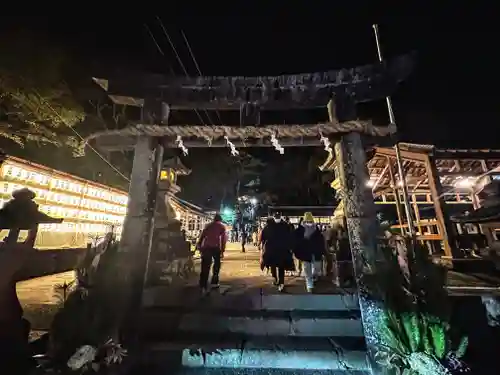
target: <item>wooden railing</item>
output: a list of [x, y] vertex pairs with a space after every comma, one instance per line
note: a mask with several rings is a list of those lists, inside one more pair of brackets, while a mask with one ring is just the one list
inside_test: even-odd
[[[426, 246], [429, 249], [429, 253], [433, 255], [438, 255], [443, 254], [442, 245], [443, 237], [440, 233], [438, 220], [434, 219], [429, 220], [422, 220], [414, 223], [415, 228], [416, 232], [416, 239]], [[391, 226], [392, 229], [399, 229], [403, 228], [407, 233], [408, 224], [399, 224]]]

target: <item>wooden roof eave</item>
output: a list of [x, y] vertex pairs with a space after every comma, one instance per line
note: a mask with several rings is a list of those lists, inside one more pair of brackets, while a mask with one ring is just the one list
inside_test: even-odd
[[457, 159], [480, 160], [493, 159], [500, 160], [500, 149], [448, 149], [436, 148], [434, 151], [434, 157], [437, 159], [450, 159], [452, 160]]
[[179, 157], [175, 156], [175, 157], [165, 160], [162, 165], [162, 169], [170, 168], [174, 170], [178, 175], [183, 175], [185, 176], [190, 174], [191, 170], [185, 166], [182, 162]]
[[[405, 160], [419, 162], [426, 162], [429, 154], [429, 152], [423, 151], [412, 151], [400, 150], [401, 157]], [[389, 148], [375, 147], [375, 151], [374, 156], [383, 156], [391, 158], [396, 158], [396, 152], [394, 148]]]

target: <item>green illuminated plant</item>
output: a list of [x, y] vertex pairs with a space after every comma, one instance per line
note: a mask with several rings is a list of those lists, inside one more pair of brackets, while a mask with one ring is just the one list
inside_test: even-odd
[[373, 274], [365, 276], [365, 283], [370, 289], [369, 294], [383, 303], [385, 313], [378, 329], [382, 342], [375, 356], [376, 361], [390, 373], [409, 375], [418, 374], [446, 374], [443, 364], [452, 361], [457, 362], [466, 353], [469, 338], [455, 335], [450, 325], [450, 305], [445, 287], [446, 271], [443, 267], [433, 263], [428, 254], [428, 250], [405, 238], [390, 235], [381, 241], [379, 248], [381, 257]]

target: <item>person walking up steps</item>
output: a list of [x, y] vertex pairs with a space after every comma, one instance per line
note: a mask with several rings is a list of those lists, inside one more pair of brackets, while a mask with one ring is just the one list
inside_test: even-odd
[[270, 220], [262, 232], [261, 239], [262, 248], [261, 255], [261, 270], [268, 266], [274, 279], [274, 283], [280, 292], [284, 290], [285, 276], [285, 271], [291, 271], [295, 270], [292, 252], [292, 239], [293, 233], [289, 225], [283, 221], [280, 214], [276, 214], [274, 220]]
[[326, 246], [322, 232], [314, 222], [314, 218], [311, 212], [305, 212], [304, 219], [302, 225], [295, 230], [294, 237], [294, 253], [296, 258], [303, 262], [303, 268], [305, 276], [306, 286], [307, 292], [311, 293], [313, 291], [315, 279], [318, 277], [321, 272], [322, 258], [325, 254]]
[[245, 246], [247, 243], [247, 237], [248, 237], [246, 229], [244, 228], [241, 233], [241, 241], [242, 253], [245, 253]]
[[216, 214], [213, 221], [204, 228], [198, 242], [197, 246], [200, 250], [201, 256], [201, 269], [199, 281], [199, 286], [203, 295], [207, 294], [208, 290], [208, 280], [211, 266], [213, 261], [212, 277], [211, 282], [211, 287], [214, 289], [219, 287], [219, 274], [221, 266], [221, 259], [224, 253], [227, 241], [226, 229], [222, 222], [222, 217], [218, 214]]

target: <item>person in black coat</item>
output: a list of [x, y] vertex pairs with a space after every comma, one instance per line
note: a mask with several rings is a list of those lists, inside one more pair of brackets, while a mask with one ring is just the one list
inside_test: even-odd
[[312, 213], [309, 212], [305, 213], [302, 225], [297, 228], [294, 233], [294, 254], [296, 258], [303, 262], [303, 267], [306, 283], [306, 288], [309, 293], [313, 291], [314, 285], [314, 281], [321, 272], [322, 263], [322, 259], [325, 254], [326, 249], [326, 245], [324, 237], [321, 231], [315, 223]]
[[269, 267], [274, 280], [274, 284], [277, 286], [279, 291], [283, 291], [285, 279], [285, 271], [291, 271], [295, 270], [292, 252], [292, 239], [293, 233], [289, 224], [282, 219], [280, 214], [276, 214], [273, 221], [270, 220], [262, 232], [261, 239], [262, 248], [261, 253], [261, 268]]

